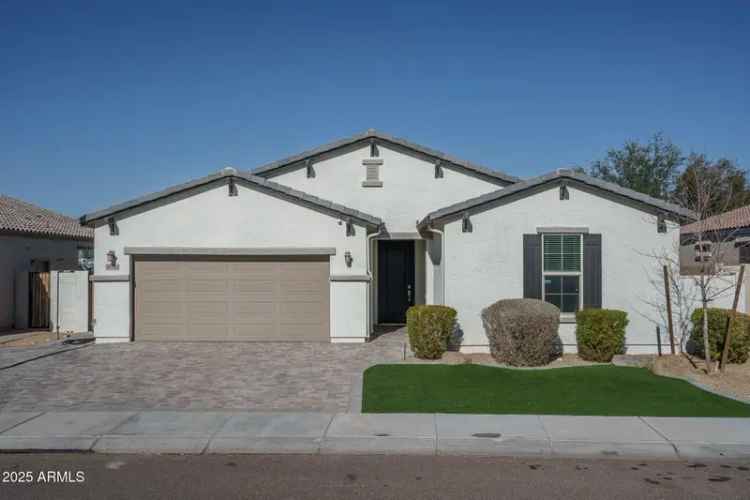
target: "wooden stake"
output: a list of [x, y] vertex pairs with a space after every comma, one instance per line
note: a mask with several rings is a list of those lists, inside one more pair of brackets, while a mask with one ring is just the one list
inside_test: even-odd
[[736, 316], [737, 309], [743, 280], [745, 267], [741, 265], [736, 285], [732, 311], [726, 323], [724, 338], [724, 343], [720, 363], [720, 371], [724, 372], [726, 368], [729, 348], [731, 340], [731, 329], [732, 323]]
[[671, 301], [671, 294], [670, 289], [669, 274], [667, 265], [663, 265], [663, 271], [665, 291], [666, 304], [667, 310], [668, 330], [670, 342], [671, 354], [674, 355], [676, 351], [675, 350], [675, 344], [673, 327], [673, 323]]

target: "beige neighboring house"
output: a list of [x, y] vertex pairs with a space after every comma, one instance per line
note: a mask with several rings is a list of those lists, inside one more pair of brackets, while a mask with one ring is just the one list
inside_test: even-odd
[[[49, 287], [50, 271], [81, 269], [86, 259], [91, 259], [93, 248], [93, 229], [80, 225], [78, 220], [6, 195], [0, 195], [0, 331], [18, 328], [46, 328], [50, 327], [49, 308]], [[28, 281], [19, 284], [19, 280]]]
[[[701, 260], [717, 260], [731, 272], [737, 270], [739, 266], [750, 263], [750, 206], [745, 206], [680, 227], [680, 271], [683, 276], [687, 276], [699, 274]], [[745, 312], [750, 311], [750, 295], [745, 291]], [[746, 272], [744, 287], [746, 291], [750, 281], [750, 275]]]

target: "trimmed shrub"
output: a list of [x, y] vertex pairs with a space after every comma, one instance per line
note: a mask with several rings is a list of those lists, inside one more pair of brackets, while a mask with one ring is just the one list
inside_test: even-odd
[[511, 299], [499, 301], [482, 310], [482, 319], [493, 357], [499, 362], [515, 366], [538, 366], [550, 363], [560, 352], [560, 343], [558, 332], [560, 310], [552, 304], [537, 299]]
[[447, 350], [449, 340], [454, 330], [455, 320], [457, 313], [455, 309], [446, 306], [434, 305], [417, 305], [409, 308], [406, 313], [408, 334], [410, 346], [416, 357], [424, 359], [439, 359]]
[[[750, 353], [750, 315], [738, 312], [732, 323], [732, 331], [728, 356], [728, 363], [744, 363], [748, 360]], [[731, 310], [715, 308], [708, 308], [708, 317], [709, 344], [711, 351], [711, 358], [715, 361], [720, 359], [724, 344], [724, 336], [727, 320], [731, 314]], [[692, 353], [701, 357], [705, 357], [702, 328], [703, 314], [703, 309], [696, 309], [691, 316], [693, 326], [688, 344], [689, 349]]]
[[611, 362], [614, 355], [625, 353], [625, 330], [628, 323], [627, 313], [619, 310], [603, 309], [584, 309], [576, 312], [576, 335], [578, 355], [585, 360], [599, 362]]

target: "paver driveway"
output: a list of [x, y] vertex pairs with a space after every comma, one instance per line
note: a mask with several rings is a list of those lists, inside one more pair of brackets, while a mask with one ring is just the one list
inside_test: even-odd
[[353, 378], [370, 365], [401, 360], [404, 348], [400, 342], [377, 342], [365, 344], [282, 343], [141, 343], [97, 345], [65, 352], [0, 371], [0, 411], [51, 410], [228, 409], [291, 411], [348, 411]]

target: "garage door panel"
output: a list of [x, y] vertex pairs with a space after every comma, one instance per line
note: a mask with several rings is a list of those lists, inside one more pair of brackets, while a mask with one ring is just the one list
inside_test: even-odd
[[272, 323], [277, 315], [276, 306], [274, 302], [265, 302], [261, 303], [253, 302], [234, 302], [232, 305], [232, 313], [236, 322], [241, 323], [261, 323], [265, 324]]
[[177, 324], [182, 325], [186, 310], [185, 304], [181, 303], [163, 302], [145, 302], [142, 306], [140, 318], [143, 324]]
[[187, 292], [191, 292], [203, 294], [218, 294], [223, 297], [227, 291], [227, 279], [220, 277], [210, 277], [208, 276], [204, 278], [197, 278], [193, 276], [187, 280]]
[[282, 323], [292, 322], [293, 323], [308, 322], [319, 323], [324, 316], [324, 312], [320, 310], [319, 304], [310, 302], [287, 302], [279, 305], [279, 312]]
[[179, 325], [169, 325], [149, 324], [151, 325], [139, 327], [136, 333], [136, 337], [148, 340], [182, 340], [185, 335], [184, 329], [181, 324]]
[[220, 258], [213, 260], [206, 258], [176, 258], [171, 261], [135, 259], [135, 340], [223, 340], [227, 341], [248, 340], [329, 340], [329, 266], [328, 257], [317, 260], [295, 260], [291, 258]]
[[189, 322], [193, 325], [199, 324], [204, 325], [213, 325], [226, 323], [229, 315], [229, 303], [220, 301], [212, 302], [191, 301], [187, 308], [187, 317]]

